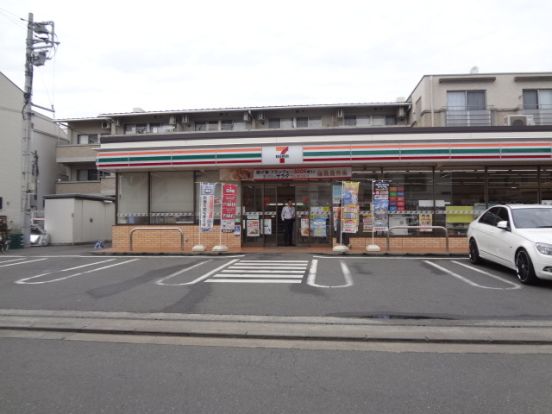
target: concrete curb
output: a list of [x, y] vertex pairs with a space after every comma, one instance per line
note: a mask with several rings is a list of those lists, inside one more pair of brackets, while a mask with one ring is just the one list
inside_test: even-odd
[[122, 312], [85, 312], [18, 310], [0, 310], [0, 330], [7, 330], [126, 335], [153, 335], [157, 336], [231, 338], [273, 340], [296, 340], [350, 342], [386, 342], [476, 344], [521, 345], [552, 345], [552, 321], [472, 321], [468, 320], [456, 321], [429, 320], [417, 321], [398, 320], [394, 321], [366, 320], [355, 318], [293, 317], [276, 317], [229, 315], [142, 314]]

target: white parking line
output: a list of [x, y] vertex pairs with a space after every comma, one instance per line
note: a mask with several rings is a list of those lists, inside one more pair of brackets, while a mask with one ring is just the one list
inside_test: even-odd
[[29, 282], [29, 281], [46, 275], [51, 273], [46, 273], [26, 278], [21, 279], [15, 282], [17, 284], [27, 284], [31, 285], [51, 283], [69, 279], [77, 276], [91, 273], [121, 265], [133, 262], [140, 259], [132, 259], [126, 261], [120, 262], [110, 265], [90, 270], [83, 272], [76, 273], [71, 275], [59, 278], [43, 281], [33, 282]]
[[444, 272], [472, 286], [484, 289], [499, 290], [508, 290], [517, 289], [517, 286], [513, 288], [511, 287], [506, 288], [494, 287], [484, 286], [476, 283], [467, 278], [445, 268], [441, 266], [426, 260], [424, 260], [424, 264], [425, 263]]
[[224, 279], [209, 279], [204, 282], [213, 283], [245, 283], [266, 284], [270, 283], [270, 284], [274, 283], [291, 284], [300, 284], [302, 280], [288, 279]]
[[0, 265], [0, 267], [7, 267], [30, 263], [47, 260], [47, 258], [40, 258], [42, 259], [29, 260], [13, 263], [8, 264]]
[[304, 270], [291, 270], [285, 269], [271, 270], [275, 268], [259, 268], [255, 270], [251, 270], [239, 268], [234, 266], [231, 270], [224, 270], [220, 273], [277, 273], [282, 273], [283, 270], [287, 273], [292, 274], [304, 274]]
[[[181, 286], [192, 285], [202, 281], [208, 278], [219, 271], [231, 265], [240, 259], [234, 259], [222, 265], [197, 278], [189, 282], [178, 284], [160, 284], [167, 286]], [[191, 269], [191, 268], [196, 267], [205, 262], [195, 265], [177, 272], [179, 274]], [[168, 277], [175, 276], [174, 274]]]
[[521, 285], [508, 280], [478, 268], [462, 263], [453, 260], [452, 263], [454, 263], [482, 274], [486, 275], [497, 280], [499, 280], [503, 282], [512, 286], [513, 286], [512, 289], [519, 289], [523, 287]]
[[11, 262], [24, 260], [26, 258], [22, 257], [20, 257], [16, 258], [7, 260], [4, 260], [0, 261], [0, 265], [2, 263], [6, 263]]
[[224, 271], [220, 273], [213, 276], [213, 278], [242, 278], [280, 278], [299, 279], [303, 279], [303, 274], [295, 275], [291, 275], [286, 273], [284, 274], [266, 274], [260, 273], [250, 274], [252, 273], [246, 274], [226, 273]]
[[350, 270], [347, 266], [343, 261], [340, 262], [340, 266], [345, 279], [346, 283], [341, 285], [321, 285], [316, 283], [318, 260], [314, 258], [311, 263], [311, 266], [309, 270], [309, 274], [307, 280], [307, 284], [314, 287], [327, 288], [341, 288], [353, 286], [353, 282]]
[[181, 286], [186, 285], [191, 283], [189, 282], [185, 283], [181, 283], [171, 284], [164, 283], [165, 281], [177, 276], [188, 271], [200, 266], [211, 261], [212, 260], [207, 260], [188, 267], [180, 270], [165, 277], [156, 281], [155, 284], [162, 286]]
[[104, 260], [87, 264], [70, 268], [60, 270], [60, 272], [62, 272], [74, 270], [82, 268], [91, 266], [102, 263], [110, 262], [115, 260], [117, 259], [107, 259], [109, 260]]

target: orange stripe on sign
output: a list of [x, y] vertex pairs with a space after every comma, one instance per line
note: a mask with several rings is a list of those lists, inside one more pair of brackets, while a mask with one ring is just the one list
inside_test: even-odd
[[170, 150], [148, 151], [115, 152], [110, 152], [102, 153], [104, 152], [98, 154], [99, 157], [118, 157], [122, 156], [145, 155], [160, 155], [183, 154], [210, 153], [232, 153], [255, 152], [260, 152], [262, 148], [251, 148], [229, 149], [205, 149], [183, 150]]

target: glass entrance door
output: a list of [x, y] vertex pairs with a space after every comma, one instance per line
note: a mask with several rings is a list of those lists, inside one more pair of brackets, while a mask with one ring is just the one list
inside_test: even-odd
[[257, 247], [285, 246], [285, 227], [282, 218], [282, 208], [291, 200], [296, 212], [296, 216], [293, 228], [292, 243], [299, 246], [326, 245], [331, 245], [332, 230], [331, 225], [331, 208], [332, 204], [331, 183], [327, 182], [310, 182], [306, 183], [242, 183], [242, 241], [244, 246]]

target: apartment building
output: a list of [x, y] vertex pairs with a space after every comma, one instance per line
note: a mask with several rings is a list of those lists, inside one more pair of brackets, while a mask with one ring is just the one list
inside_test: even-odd
[[[110, 179], [117, 198], [116, 224], [113, 228], [113, 247], [120, 250], [188, 250], [200, 240], [208, 249], [219, 242], [220, 206], [216, 205], [214, 231], [204, 234], [199, 232], [199, 182], [236, 183], [238, 191], [235, 231], [223, 234], [223, 243], [234, 249], [245, 247], [276, 247], [283, 243], [283, 225], [280, 213], [286, 201], [291, 199], [297, 211], [293, 240], [299, 246], [331, 246], [338, 243], [334, 216], [343, 180], [358, 182], [360, 215], [357, 231], [350, 235], [352, 246], [364, 246], [372, 235], [374, 215], [373, 184], [377, 179], [388, 183], [387, 227], [408, 245], [437, 245], [443, 241], [434, 230], [404, 228], [434, 225], [447, 229], [453, 248], [467, 249], [465, 235], [468, 223], [489, 205], [506, 202], [536, 203], [552, 201], [552, 73], [511, 73], [503, 74], [424, 75], [408, 98], [401, 102], [208, 109], [104, 114], [96, 118], [66, 120], [72, 144], [58, 148], [58, 158], [72, 167], [69, 184], [95, 185], [94, 192], [102, 193], [102, 182]], [[99, 172], [94, 173], [92, 150]], [[220, 184], [215, 199], [220, 201]], [[86, 156], [76, 157], [82, 149]]]
[[22, 207], [26, 197], [30, 197], [31, 212], [33, 217], [42, 218], [44, 207], [44, 195], [55, 193], [55, 187], [58, 174], [58, 165], [56, 161], [56, 146], [65, 142], [65, 134], [52, 119], [33, 111], [31, 142], [31, 148], [33, 161], [32, 194], [24, 193], [23, 152], [24, 121], [22, 115], [22, 109], [24, 104], [23, 91], [0, 71], [0, 141], [2, 148], [0, 152], [0, 214], [8, 217], [8, 225], [12, 232], [21, 232], [24, 218]]

